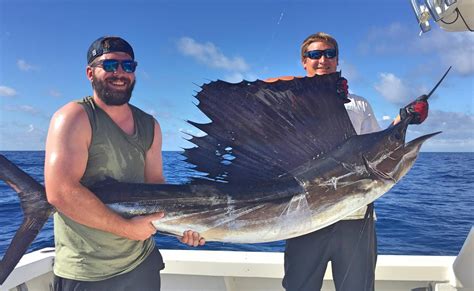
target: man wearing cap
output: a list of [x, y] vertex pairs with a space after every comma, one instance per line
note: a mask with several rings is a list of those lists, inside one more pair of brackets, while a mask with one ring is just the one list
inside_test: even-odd
[[[165, 267], [161, 255], [155, 245], [153, 237], [156, 231], [151, 222], [163, 217], [163, 212], [126, 219], [107, 208], [87, 187], [110, 178], [123, 182], [148, 183], [164, 183], [161, 152], [162, 138], [159, 123], [152, 117], [129, 103], [135, 83], [135, 71], [137, 64], [133, 50], [129, 43], [118, 37], [101, 37], [92, 43], [88, 51], [86, 74], [92, 85], [94, 95], [77, 102], [70, 102], [55, 113], [51, 121], [46, 144], [45, 171], [45, 183], [48, 201], [58, 210], [54, 217], [54, 224], [56, 255], [54, 270], [54, 290], [160, 290], [159, 271]], [[203, 245], [205, 241], [197, 232], [186, 231], [180, 241], [191, 246]]]

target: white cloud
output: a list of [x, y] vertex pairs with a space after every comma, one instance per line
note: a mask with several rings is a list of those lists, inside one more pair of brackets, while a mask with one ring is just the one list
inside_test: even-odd
[[232, 83], [237, 83], [241, 82], [244, 78], [243, 74], [239, 73], [240, 72], [235, 72], [234, 74], [228, 75], [223, 78], [223, 80]]
[[423, 150], [428, 151], [468, 151], [470, 152], [474, 151], [474, 115], [456, 112], [449, 112], [432, 110], [427, 119], [422, 125], [410, 125], [407, 134], [407, 140], [410, 140], [424, 134], [440, 131], [442, 131], [442, 133], [432, 138], [423, 146]]
[[0, 86], [0, 96], [8, 97], [12, 97], [17, 95], [17, 93], [15, 89], [5, 86]]
[[40, 111], [33, 107], [29, 105], [20, 105], [16, 106], [8, 105], [3, 107], [6, 111], [17, 112], [21, 112], [33, 115], [37, 115], [40, 114]]
[[44, 150], [44, 146], [47, 132], [46, 127], [36, 126], [32, 124], [27, 124], [14, 121], [9, 121], [0, 123], [0, 150]]
[[390, 120], [391, 122], [392, 118], [390, 116], [386, 115], [384, 115], [383, 117], [382, 115], [382, 120], [387, 121], [385, 120]]
[[32, 71], [37, 69], [36, 67], [28, 63], [24, 60], [23, 59], [19, 59], [17, 62], [17, 65], [20, 70], [27, 72]]
[[248, 81], [254, 81], [258, 78], [255, 75], [251, 74], [243, 74], [239, 72], [235, 72], [231, 74], [224, 76], [223, 80], [232, 83], [238, 83], [244, 80], [244, 79]]
[[402, 80], [398, 77], [392, 73], [380, 73], [378, 82], [373, 87], [388, 101], [394, 104], [399, 105], [405, 105], [411, 101], [412, 101], [418, 96], [423, 94], [426, 90], [425, 88], [413, 86]]
[[24, 112], [32, 114], [36, 114], [40, 111], [31, 106], [27, 105], [20, 105], [19, 108], [19, 110]]
[[148, 72], [141, 70], [140, 73], [141, 73], [141, 77], [146, 80], [150, 80], [151, 78], [150, 74]]
[[[449, 152], [474, 152], [474, 115], [470, 114], [455, 112], [450, 112], [435, 110], [430, 110], [428, 117], [421, 125], [409, 125], [407, 132], [406, 143], [420, 136], [440, 131], [441, 133], [429, 139], [422, 147], [422, 151]], [[382, 128], [388, 127], [392, 119], [387, 116], [387, 120], [384, 115], [384, 117], [378, 121]]]
[[155, 109], [149, 109], [147, 110], [146, 111], [146, 112], [156, 118], [157, 117], [157, 113]]
[[362, 53], [371, 54], [395, 54], [400, 55], [427, 54], [432, 57], [436, 66], [442, 65], [444, 67], [453, 66], [453, 71], [465, 76], [474, 74], [474, 34], [471, 32], [462, 32], [450, 33], [437, 28], [432, 29], [431, 31], [420, 36], [407, 26], [399, 23], [393, 23], [383, 27], [372, 28], [359, 45], [359, 49]]
[[359, 81], [361, 78], [361, 76], [357, 69], [354, 65], [348, 63], [344, 60], [340, 60], [339, 63], [339, 67], [343, 77], [344, 77], [351, 82]]
[[427, 53], [431, 53], [435, 52], [444, 66], [453, 66], [453, 70], [465, 76], [474, 74], [474, 34], [471, 32], [464, 32], [450, 33], [440, 30], [434, 30], [422, 36], [424, 36], [420, 41], [416, 42], [416, 50]]
[[186, 56], [190, 56], [202, 63], [210, 67], [215, 68], [224, 69], [229, 71], [238, 72], [244, 72], [248, 70], [249, 66], [242, 57], [235, 57], [231, 58], [224, 55], [213, 43], [209, 42], [204, 43], [200, 43], [189, 37], [182, 37], [178, 42], [177, 46], [180, 52]]
[[412, 35], [408, 27], [396, 22], [388, 25], [389, 26], [372, 28], [368, 33], [366, 38], [359, 44], [359, 50], [364, 53], [369, 54], [373, 53], [382, 54], [388, 54], [397, 52], [407, 52], [407, 45], [409, 45], [416, 35]]
[[460, 112], [448, 112], [436, 110], [429, 111], [428, 119], [422, 124], [424, 129], [427, 131], [443, 131], [443, 135], [450, 138], [457, 139], [469, 138], [474, 139], [474, 117], [472, 114], [468, 114]]
[[53, 97], [58, 98], [62, 97], [61, 91], [60, 93], [59, 91], [55, 89], [51, 89], [49, 92], [49, 95]]

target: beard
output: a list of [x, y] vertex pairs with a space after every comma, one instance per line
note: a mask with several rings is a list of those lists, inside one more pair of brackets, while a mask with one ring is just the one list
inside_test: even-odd
[[[94, 74], [92, 84], [93, 89], [96, 91], [98, 97], [106, 104], [110, 106], [119, 106], [128, 103], [131, 98], [132, 92], [134, 88], [135, 84], [135, 80], [130, 83], [129, 79], [123, 78], [114, 77], [110, 77], [104, 80], [99, 80]], [[123, 90], [116, 90], [108, 85], [107, 81], [115, 81], [120, 80], [126, 84], [126, 88]]]

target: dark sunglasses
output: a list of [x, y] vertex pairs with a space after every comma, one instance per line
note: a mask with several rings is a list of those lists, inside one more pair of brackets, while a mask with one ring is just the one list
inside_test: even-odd
[[324, 55], [326, 59], [331, 59], [337, 56], [337, 53], [335, 49], [328, 49], [324, 50], [313, 50], [305, 52], [304, 55], [305, 57], [309, 57], [311, 59], [319, 59]]
[[105, 59], [91, 65], [93, 67], [99, 66], [103, 68], [106, 72], [116, 72], [118, 69], [119, 64], [120, 64], [124, 72], [128, 73], [132, 73], [135, 72], [137, 66], [137, 62], [132, 60], [123, 60], [123, 61], [112, 59]]

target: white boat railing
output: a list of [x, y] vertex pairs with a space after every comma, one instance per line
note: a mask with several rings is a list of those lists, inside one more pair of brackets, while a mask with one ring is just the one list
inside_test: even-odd
[[[191, 250], [161, 250], [166, 266], [162, 273], [162, 290], [247, 290], [284, 290], [281, 286], [281, 279], [283, 275], [283, 253], [277, 253], [218, 251]], [[453, 271], [454, 256], [414, 256], [380, 255], [377, 262], [376, 277], [376, 290], [455, 290], [456, 280]], [[5, 283], [1, 286], [0, 290], [9, 290], [18, 286], [28, 287], [22, 290], [49, 290], [52, 278], [52, 269], [54, 261], [54, 249], [48, 248], [26, 254], [22, 259]], [[323, 290], [334, 290], [332, 283], [331, 267], [329, 266], [324, 278]]]

